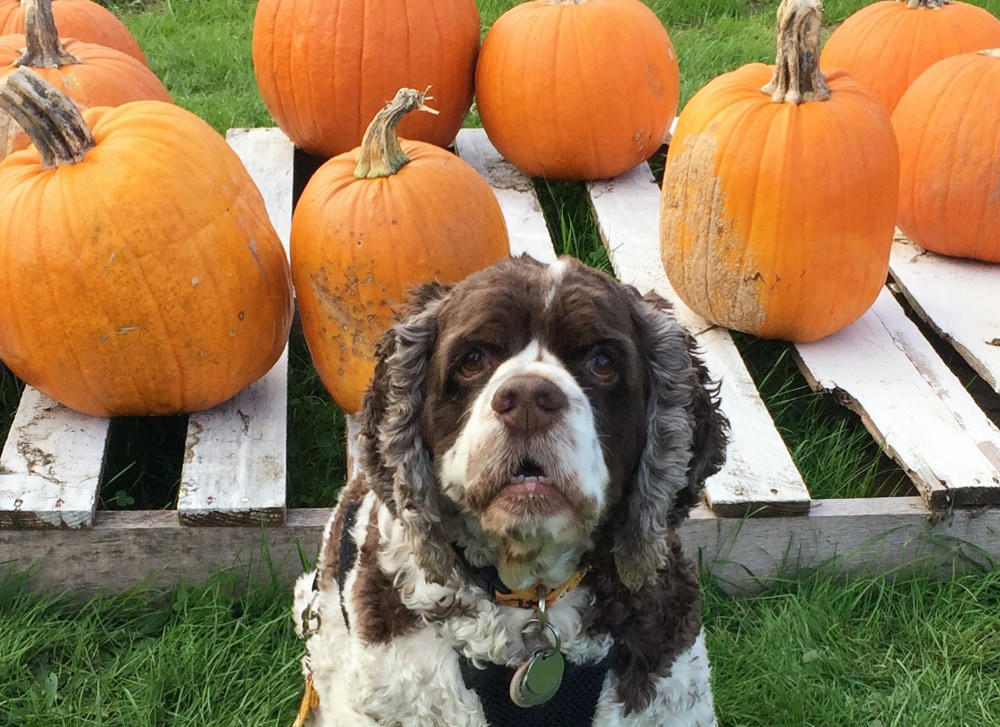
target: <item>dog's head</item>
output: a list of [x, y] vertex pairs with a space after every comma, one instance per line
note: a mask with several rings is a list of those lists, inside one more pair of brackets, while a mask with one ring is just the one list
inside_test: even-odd
[[374, 489], [404, 524], [422, 565], [434, 579], [444, 580], [453, 569], [456, 545], [492, 562], [509, 588], [524, 588], [538, 581], [554, 585], [564, 580], [589, 548], [612, 547], [620, 579], [628, 588], [637, 589], [665, 563], [669, 549], [668, 531], [697, 500], [705, 478], [717, 471], [724, 459], [727, 426], [705, 368], [695, 354], [693, 338], [676, 323], [663, 299], [646, 296], [568, 257], [547, 266], [524, 257], [504, 260], [452, 286], [432, 284], [419, 287], [401, 318], [379, 344], [376, 371], [360, 415], [360, 462]]

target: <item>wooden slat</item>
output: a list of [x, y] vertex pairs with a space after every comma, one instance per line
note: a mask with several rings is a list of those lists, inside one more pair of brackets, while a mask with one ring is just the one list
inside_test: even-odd
[[[937, 518], [929, 517], [920, 497], [817, 501], [808, 514], [770, 518], [720, 518], [704, 505], [694, 509], [678, 530], [685, 552], [734, 593], [757, 590], [775, 577], [794, 575], [797, 568], [817, 566], [834, 559], [836, 571], [905, 574], [909, 568], [937, 565], [946, 574], [1000, 560], [1000, 508], [957, 510]], [[76, 594], [84, 599], [98, 590], [116, 592], [140, 583], [157, 588], [201, 582], [222, 568], [229, 568], [240, 582], [276, 579], [287, 585], [304, 570], [299, 555], [315, 557], [330, 509], [289, 510], [284, 527], [206, 527], [193, 530], [179, 525], [174, 512], [98, 512], [92, 530], [0, 530], [0, 551], [5, 557], [0, 567], [21, 571], [37, 565], [29, 589], [57, 592], [80, 589]]]
[[721, 382], [721, 401], [732, 427], [726, 466], [706, 482], [706, 497], [715, 512], [723, 516], [739, 517], [748, 513], [774, 516], [807, 512], [810, 505], [809, 493], [755, 386], [728, 332], [722, 328], [714, 327], [687, 308], [672, 289], [660, 262], [659, 241], [659, 189], [648, 166], [643, 164], [616, 178], [592, 183], [587, 186], [600, 231], [618, 278], [642, 291], [653, 290], [673, 302], [678, 320], [695, 334], [712, 377]]
[[92, 525], [99, 491], [101, 472], [110, 420], [80, 414], [57, 403], [26, 385], [0, 457], [0, 528], [85, 528]]
[[270, 372], [226, 402], [209, 410], [189, 416], [183, 469], [177, 507], [178, 516], [185, 525], [242, 525], [255, 522], [282, 523], [285, 516], [287, 397], [287, 348]]
[[261, 192], [273, 225], [287, 252], [289, 247], [293, 190], [293, 173], [294, 145], [281, 130], [275, 127], [263, 128], [239, 128], [227, 130], [226, 139], [228, 143], [237, 153]]
[[1000, 503], [1000, 476], [996, 466], [1000, 459], [1000, 435], [900, 307], [886, 288], [871, 309], [854, 324], [817, 342], [797, 345], [796, 350], [807, 377], [815, 388], [835, 392], [846, 405], [859, 413], [865, 424], [887, 452], [906, 470], [931, 509]]
[[1000, 282], [1000, 265], [947, 257], [928, 252], [914, 245], [898, 232], [891, 254], [891, 275], [916, 312], [943, 338], [951, 343], [977, 373], [996, 391], [1000, 392]]
[[[287, 349], [267, 375], [219, 406], [190, 416], [177, 509], [180, 522], [190, 525], [240, 525], [250, 522], [280, 523], [284, 521], [286, 494]], [[292, 209], [292, 177], [294, 146], [279, 129], [230, 129], [226, 138], [243, 161], [262, 194], [272, 222], [287, 251]]]
[[488, 181], [496, 196], [507, 223], [512, 255], [527, 253], [539, 261], [548, 262], [554, 261], [556, 257], [550, 235], [532, 181], [501, 157], [482, 129], [462, 129], [456, 138], [455, 149], [459, 156], [479, 171]]

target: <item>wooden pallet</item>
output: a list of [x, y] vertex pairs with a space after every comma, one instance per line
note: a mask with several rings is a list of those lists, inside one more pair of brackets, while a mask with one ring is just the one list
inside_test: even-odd
[[[659, 262], [658, 232], [659, 189], [645, 163], [618, 178], [586, 185], [593, 212], [618, 277], [642, 290], [652, 289], [675, 301], [678, 317], [696, 335], [712, 375], [721, 381], [723, 405], [732, 422], [732, 440], [726, 467], [708, 482], [705, 501], [681, 527], [685, 547], [722, 580], [740, 588], [793, 567], [814, 565], [835, 557], [845, 569], [891, 570], [929, 559], [945, 568], [1000, 556], [1000, 433], [888, 289], [858, 323], [822, 341], [796, 347], [797, 360], [810, 383], [856, 411], [879, 444], [910, 476], [919, 497], [813, 500], [727, 331], [703, 321], [676, 299]], [[274, 573], [287, 582], [301, 571], [301, 556], [314, 557], [328, 509], [285, 509], [286, 470], [287, 362], [284, 356], [267, 376], [225, 404], [189, 418], [176, 509], [165, 511], [107, 511], [96, 509], [109, 421], [74, 414], [28, 387], [24, 393], [0, 457], [0, 564], [34, 569], [33, 587], [47, 589], [118, 590], [141, 581], [153, 586], [200, 580], [223, 567], [249, 579]], [[1000, 267], [944, 259], [922, 251], [900, 238], [893, 245], [891, 280], [916, 312], [997, 392], [1000, 379], [1000, 313], [983, 301], [996, 301]], [[500, 158], [481, 130], [462, 130], [454, 148], [489, 180], [505, 213], [515, 253], [527, 252], [542, 260], [555, 259], [550, 236], [531, 182]], [[293, 197], [294, 147], [278, 129], [241, 129], [227, 135], [261, 189], [278, 234], [287, 246]]]

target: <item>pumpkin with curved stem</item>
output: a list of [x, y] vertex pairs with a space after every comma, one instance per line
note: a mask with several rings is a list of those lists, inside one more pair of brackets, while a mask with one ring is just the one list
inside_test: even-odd
[[[132, 56], [145, 65], [148, 65], [144, 53], [132, 34], [117, 16], [102, 5], [92, 0], [52, 0], [52, 12], [63, 37], [113, 48]], [[25, 34], [25, 10], [23, 0], [0, 0], [0, 35]]]
[[897, 225], [917, 245], [937, 253], [1000, 263], [1000, 165], [996, 154], [1000, 132], [1000, 50], [987, 50], [976, 53], [955, 55], [937, 62], [921, 74], [903, 95], [892, 114], [892, 122], [900, 148], [900, 193]]
[[[31, 68], [62, 92], [67, 93], [79, 107], [102, 106], [116, 106], [133, 100], [150, 100], [171, 101], [169, 93], [152, 71], [133, 57], [115, 49], [71, 39], [64, 42], [60, 40], [52, 11], [51, 0], [23, 0], [26, 35], [0, 36], [0, 79], [20, 67]], [[0, 160], [14, 149], [25, 148], [29, 142], [28, 137], [8, 114], [0, 113]]]
[[679, 66], [669, 35], [656, 15], [639, 0], [530, 0], [506, 11], [488, 30], [476, 68], [476, 101], [483, 128], [502, 156], [527, 175], [555, 180], [585, 180], [615, 176], [648, 159], [661, 147], [676, 113], [679, 96]]
[[875, 300], [886, 279], [896, 211], [899, 176], [898, 151], [889, 118], [880, 101], [841, 70], [822, 75], [816, 63], [821, 18], [818, 0], [784, 0], [778, 10], [779, 43], [775, 67], [753, 63], [716, 78], [696, 93], [681, 112], [668, 152], [661, 195], [661, 255], [668, 277], [681, 300], [710, 322], [764, 337], [798, 341], [815, 340], [841, 329], [862, 315]]
[[0, 81], [0, 106], [24, 125], [34, 144], [0, 161], [0, 358], [17, 377], [66, 406], [96, 416], [155, 415], [202, 410], [217, 405], [266, 373], [283, 352], [292, 318], [291, 282], [285, 252], [267, 216], [262, 197], [239, 159], [220, 135], [194, 114], [167, 102], [145, 101], [79, 111], [72, 101], [29, 69], [21, 68]]
[[881, 100], [890, 115], [906, 89], [924, 70], [937, 61], [952, 55], [1000, 46], [1000, 20], [983, 8], [956, 0], [880, 0], [853, 13], [831, 33], [821, 53], [821, 65], [828, 70], [839, 68], [847, 71]]
[[474, 0], [260, 0], [255, 11], [252, 39], [253, 66], [261, 96], [275, 122], [299, 148], [326, 158], [357, 148], [368, 123], [400, 87], [433, 88], [438, 115], [415, 114], [401, 121], [400, 132], [403, 137], [447, 147], [454, 139], [472, 103], [475, 60], [480, 46], [480, 17]]
[[396, 130], [401, 118], [410, 111], [424, 108], [425, 95], [412, 89], [401, 89], [370, 123], [360, 148], [327, 160], [309, 180], [294, 210], [291, 233], [291, 266], [303, 330], [316, 371], [338, 405], [350, 416], [357, 412], [374, 370], [374, 346], [390, 324], [410, 288], [427, 281], [455, 282], [509, 254], [509, 242], [502, 212], [488, 184], [470, 165], [448, 151], [424, 142], [397, 139]]

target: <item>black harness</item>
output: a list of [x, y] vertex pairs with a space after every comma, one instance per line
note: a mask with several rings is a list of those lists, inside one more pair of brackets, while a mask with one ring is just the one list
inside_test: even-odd
[[[576, 664], [567, 661], [561, 685], [552, 699], [542, 705], [526, 708], [520, 707], [510, 700], [509, 690], [515, 669], [507, 666], [487, 663], [481, 667], [462, 654], [458, 653], [460, 670], [466, 687], [474, 692], [479, 699], [490, 727], [585, 727], [593, 722], [597, 702], [608, 672], [614, 663], [617, 651], [617, 643], [601, 661], [594, 664]], [[343, 597], [343, 589], [347, 574], [357, 561], [358, 546], [349, 534], [355, 522], [360, 503], [353, 501], [347, 503], [340, 538], [337, 568], [337, 580], [340, 594], [340, 604], [345, 624], [350, 631], [350, 625]], [[510, 593], [493, 568], [476, 568], [470, 565], [460, 551], [456, 549], [461, 565], [472, 582], [490, 594], [494, 592]]]

